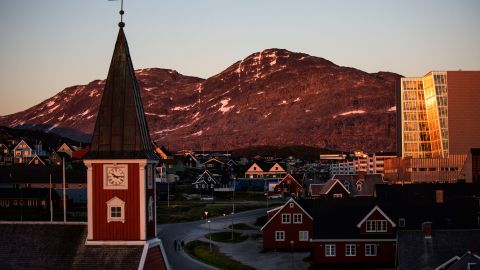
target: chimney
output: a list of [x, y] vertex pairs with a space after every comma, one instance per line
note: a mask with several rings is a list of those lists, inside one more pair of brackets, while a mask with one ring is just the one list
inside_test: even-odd
[[444, 191], [440, 189], [438, 190], [436, 190], [436, 203], [443, 203], [444, 201]]
[[431, 239], [432, 237], [432, 222], [425, 222], [423, 223], [422, 224], [422, 232], [425, 239]]

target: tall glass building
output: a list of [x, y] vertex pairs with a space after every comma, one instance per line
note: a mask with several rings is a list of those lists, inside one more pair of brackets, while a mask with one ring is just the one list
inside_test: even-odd
[[448, 157], [448, 118], [447, 95], [448, 91], [447, 84], [447, 76], [446, 72], [431, 72], [420, 78], [401, 78], [401, 101], [402, 145], [403, 157], [423, 158], [436, 157]]

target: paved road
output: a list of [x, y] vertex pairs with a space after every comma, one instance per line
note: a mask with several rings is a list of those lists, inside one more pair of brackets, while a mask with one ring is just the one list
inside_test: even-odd
[[[174, 270], [205, 270], [218, 269], [195, 260], [190, 257], [183, 251], [175, 251], [174, 246], [174, 240], [183, 240], [185, 243], [202, 237], [209, 232], [209, 226], [205, 220], [200, 220], [191, 222], [183, 223], [164, 224], [158, 225], [158, 237], [162, 240], [169, 263]], [[253, 220], [265, 214], [267, 209], [263, 208], [264, 209], [259, 209], [242, 212], [233, 215], [234, 221], [234, 223], [240, 223]], [[228, 215], [211, 219], [210, 228], [212, 232], [219, 231], [223, 231], [232, 221], [232, 215]]]

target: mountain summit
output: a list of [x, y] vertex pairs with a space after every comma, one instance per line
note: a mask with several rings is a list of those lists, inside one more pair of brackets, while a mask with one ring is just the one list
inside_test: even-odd
[[[156, 142], [175, 148], [231, 149], [259, 145], [281, 146], [286, 145], [303, 145], [342, 150], [362, 149], [368, 151], [395, 150], [395, 86], [400, 74], [382, 72], [370, 74], [354, 68], [339, 66], [325, 59], [281, 49], [268, 49], [253, 54], [235, 63], [222, 72], [205, 80], [180, 74], [173, 70], [154, 68], [136, 70], [151, 136]], [[88, 84], [66, 88], [55, 96], [27, 110], [0, 118], [0, 124], [12, 127], [32, 126], [78, 139], [81, 133], [86, 139], [92, 134], [105, 80], [97, 80]]]

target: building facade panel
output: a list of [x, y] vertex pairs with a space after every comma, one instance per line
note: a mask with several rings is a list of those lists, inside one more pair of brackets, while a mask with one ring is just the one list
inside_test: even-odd
[[[93, 236], [95, 240], [136, 240], [140, 239], [140, 223], [139, 212], [140, 207], [139, 188], [139, 164], [132, 163], [128, 164], [128, 189], [104, 189], [104, 179], [103, 166], [106, 164], [98, 163], [93, 163], [93, 187], [92, 191], [93, 203], [93, 209], [96, 209], [93, 213]], [[124, 212], [125, 218], [124, 222], [118, 221], [107, 222], [108, 216], [107, 202], [116, 196], [125, 203]]]

